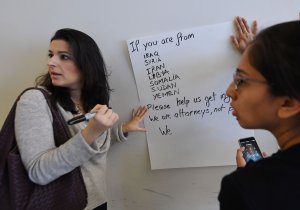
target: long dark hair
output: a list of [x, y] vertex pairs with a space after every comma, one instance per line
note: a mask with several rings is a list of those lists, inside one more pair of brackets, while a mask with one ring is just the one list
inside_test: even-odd
[[[97, 104], [109, 105], [110, 95], [111, 90], [108, 83], [108, 77], [107, 70], [105, 65], [104, 60], [98, 47], [94, 40], [86, 34], [80, 31], [68, 28], [64, 28], [57, 31], [51, 39], [51, 41], [56, 40], [63, 40], [67, 42], [70, 46], [75, 63], [81, 72], [83, 79], [83, 86], [81, 92], [81, 99], [84, 111], [87, 112], [89, 111]], [[39, 76], [36, 80], [36, 85], [44, 86], [48, 90], [52, 93], [52, 97], [54, 101], [58, 102], [64, 109], [73, 113], [76, 113], [76, 108], [70, 97], [70, 93], [68, 88], [62, 87], [57, 87], [52, 84], [51, 79], [49, 73]]]
[[249, 46], [249, 60], [251, 65], [253, 66], [263, 75], [270, 85], [271, 93], [275, 96], [288, 96], [300, 100], [300, 21], [292, 21], [274, 25], [263, 30], [258, 34]]

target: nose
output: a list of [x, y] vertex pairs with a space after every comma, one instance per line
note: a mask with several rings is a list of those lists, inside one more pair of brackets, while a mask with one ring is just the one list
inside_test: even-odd
[[227, 88], [226, 93], [226, 95], [233, 99], [237, 98], [236, 97], [236, 93], [235, 86], [233, 82], [234, 81], [232, 81]]
[[52, 68], [56, 66], [55, 56], [50, 57], [48, 58], [48, 62], [47, 63], [48, 67]]

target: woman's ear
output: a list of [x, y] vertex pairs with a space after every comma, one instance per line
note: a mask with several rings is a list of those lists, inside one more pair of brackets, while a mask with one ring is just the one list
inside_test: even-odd
[[300, 113], [300, 101], [294, 98], [288, 97], [283, 97], [283, 102], [281, 106], [278, 111], [278, 116], [281, 118], [288, 118], [292, 116], [294, 116]]

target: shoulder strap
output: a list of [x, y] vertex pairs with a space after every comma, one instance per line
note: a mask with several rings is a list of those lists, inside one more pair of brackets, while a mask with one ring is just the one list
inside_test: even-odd
[[64, 143], [70, 138], [71, 138], [71, 135], [66, 122], [58, 108], [56, 104], [56, 103], [51, 100], [50, 95], [47, 91], [41, 88], [34, 88], [39, 90], [43, 93], [46, 100], [51, 111], [53, 118], [53, 129], [55, 142], [56, 146], [58, 146]]
[[[0, 155], [1, 153], [0, 162], [0, 173], [1, 173], [2, 169], [4, 166], [6, 159], [7, 155], [11, 148], [13, 148], [16, 144], [15, 139], [15, 135], [14, 122], [16, 109], [17, 103], [24, 92], [33, 88], [29, 88], [25, 90], [24, 90], [17, 98], [14, 103], [5, 120], [1, 129], [0, 134]], [[1, 174], [0, 175], [0, 179], [1, 178]]]
[[[31, 87], [22, 91], [15, 101], [5, 121], [1, 130], [0, 135], [1, 137], [4, 133], [8, 133], [4, 136], [14, 134], [14, 123], [16, 107], [18, 102], [20, 98], [25, 92], [29, 90], [34, 89], [41, 91], [43, 94], [51, 111], [53, 118], [53, 130], [55, 142], [55, 145], [58, 146], [66, 142], [71, 136], [71, 135], [67, 126], [67, 124], [64, 119], [57, 106], [51, 99], [50, 95], [45, 89], [36, 87]], [[13, 140], [9, 141], [10, 142], [6, 141], [5, 142], [0, 140], [0, 152], [2, 152], [2, 149], [6, 151], [8, 151], [11, 147], [12, 149]], [[15, 140], [15, 136], [13, 136], [14, 138]]]
[[48, 104], [52, 114], [53, 118], [53, 130], [55, 142], [55, 146], [59, 146], [67, 141], [71, 136], [66, 123], [56, 104], [50, 99], [50, 94], [45, 90], [41, 88], [32, 87], [26, 89], [18, 96], [13, 105], [1, 129], [0, 134], [0, 179], [2, 175], [2, 170], [5, 165], [6, 158], [9, 152], [12, 148], [16, 147], [15, 130], [14, 122], [17, 103], [22, 95], [27, 91], [33, 89], [40, 90], [43, 94]]

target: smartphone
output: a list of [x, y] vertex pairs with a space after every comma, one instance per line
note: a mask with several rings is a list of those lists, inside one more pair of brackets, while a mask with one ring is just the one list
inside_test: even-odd
[[243, 156], [246, 161], [246, 162], [253, 161], [257, 161], [263, 158], [262, 154], [254, 137], [246, 137], [248, 138], [243, 138], [238, 140], [240, 147], [244, 147], [245, 148], [243, 152]]

